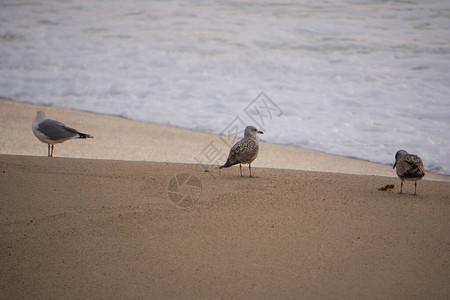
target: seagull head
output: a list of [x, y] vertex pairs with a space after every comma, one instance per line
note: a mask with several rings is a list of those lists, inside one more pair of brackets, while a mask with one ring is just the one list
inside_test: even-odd
[[399, 150], [396, 154], [395, 156], [395, 160], [396, 160], [393, 166], [393, 168], [394, 170], [396, 166], [398, 161], [400, 158], [405, 156], [409, 154], [407, 151], [403, 150]]
[[36, 122], [39, 123], [44, 120], [46, 119], [46, 115], [44, 111], [38, 111], [36, 115]]
[[252, 126], [247, 126], [244, 133], [244, 137], [251, 137], [256, 138], [256, 135], [259, 134], [263, 134], [263, 132], [258, 130], [256, 127]]

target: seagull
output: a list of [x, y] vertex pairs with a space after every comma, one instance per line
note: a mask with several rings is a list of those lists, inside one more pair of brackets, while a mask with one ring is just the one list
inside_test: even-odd
[[414, 196], [416, 193], [417, 181], [420, 181], [425, 175], [423, 163], [420, 157], [414, 154], [410, 154], [404, 150], [400, 150], [396, 153], [395, 158], [396, 160], [393, 166], [393, 169], [397, 167], [396, 171], [398, 176], [401, 180], [401, 187], [400, 194], [402, 193], [402, 189], [404, 180], [413, 181], [415, 182], [415, 189]]
[[237, 164], [239, 164], [240, 170], [240, 175], [242, 178], [242, 164], [249, 164], [250, 177], [252, 177], [251, 172], [251, 164], [256, 158], [258, 154], [259, 149], [257, 137], [257, 134], [263, 134], [263, 132], [258, 130], [255, 126], [247, 126], [244, 132], [244, 138], [237, 142], [231, 149], [227, 160], [225, 164], [219, 167], [222, 168], [227, 168]]
[[48, 144], [48, 157], [53, 157], [54, 143], [61, 143], [67, 140], [79, 138], [94, 138], [91, 135], [79, 132], [75, 129], [69, 127], [58, 121], [46, 118], [46, 114], [42, 111], [38, 111], [35, 120], [32, 125], [32, 130], [35, 136], [42, 142]]

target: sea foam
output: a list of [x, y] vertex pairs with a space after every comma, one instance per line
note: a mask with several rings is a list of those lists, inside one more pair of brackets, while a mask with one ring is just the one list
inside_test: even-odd
[[297, 146], [388, 164], [392, 163], [396, 150], [403, 149], [421, 156], [427, 170], [450, 176], [450, 49], [450, 5], [449, 1], [431, 0], [423, 3], [408, 1], [264, 1], [117, 1], [48, 1], [1, 1], [0, 13], [0, 96], [21, 101], [122, 116], [127, 118], [221, 134], [237, 118], [248, 124], [254, 122], [244, 110], [263, 92], [282, 112], [265, 120], [263, 141]]

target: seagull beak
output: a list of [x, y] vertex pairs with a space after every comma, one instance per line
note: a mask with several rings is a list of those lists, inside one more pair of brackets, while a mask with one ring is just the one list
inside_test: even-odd
[[256, 132], [259, 134], [265, 134], [261, 131]]
[[393, 169], [395, 169], [397, 162], [398, 161], [396, 161], [393, 166]]

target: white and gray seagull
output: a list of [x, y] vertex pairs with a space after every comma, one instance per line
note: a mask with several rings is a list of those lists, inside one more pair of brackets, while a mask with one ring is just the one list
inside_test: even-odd
[[53, 157], [54, 144], [63, 142], [67, 140], [81, 138], [92, 138], [94, 137], [88, 134], [82, 133], [77, 130], [67, 126], [60, 122], [51, 119], [47, 119], [44, 111], [38, 111], [35, 120], [32, 125], [32, 130], [35, 136], [42, 142], [48, 144], [48, 156]]
[[252, 177], [251, 170], [251, 163], [255, 160], [257, 156], [259, 151], [259, 147], [257, 138], [257, 134], [263, 134], [263, 132], [258, 130], [255, 126], [247, 126], [244, 132], [244, 138], [237, 142], [231, 149], [227, 160], [225, 164], [219, 168], [227, 168], [237, 164], [239, 164], [240, 170], [240, 175], [242, 178], [242, 164], [248, 164], [249, 166], [250, 177]]
[[415, 188], [414, 195], [416, 195], [417, 181], [420, 181], [425, 175], [423, 163], [420, 157], [414, 154], [410, 154], [404, 150], [400, 150], [396, 153], [395, 158], [396, 160], [392, 168], [397, 168], [396, 171], [397, 175], [401, 180], [401, 186], [400, 193], [402, 193], [403, 182], [406, 180], [415, 182]]

